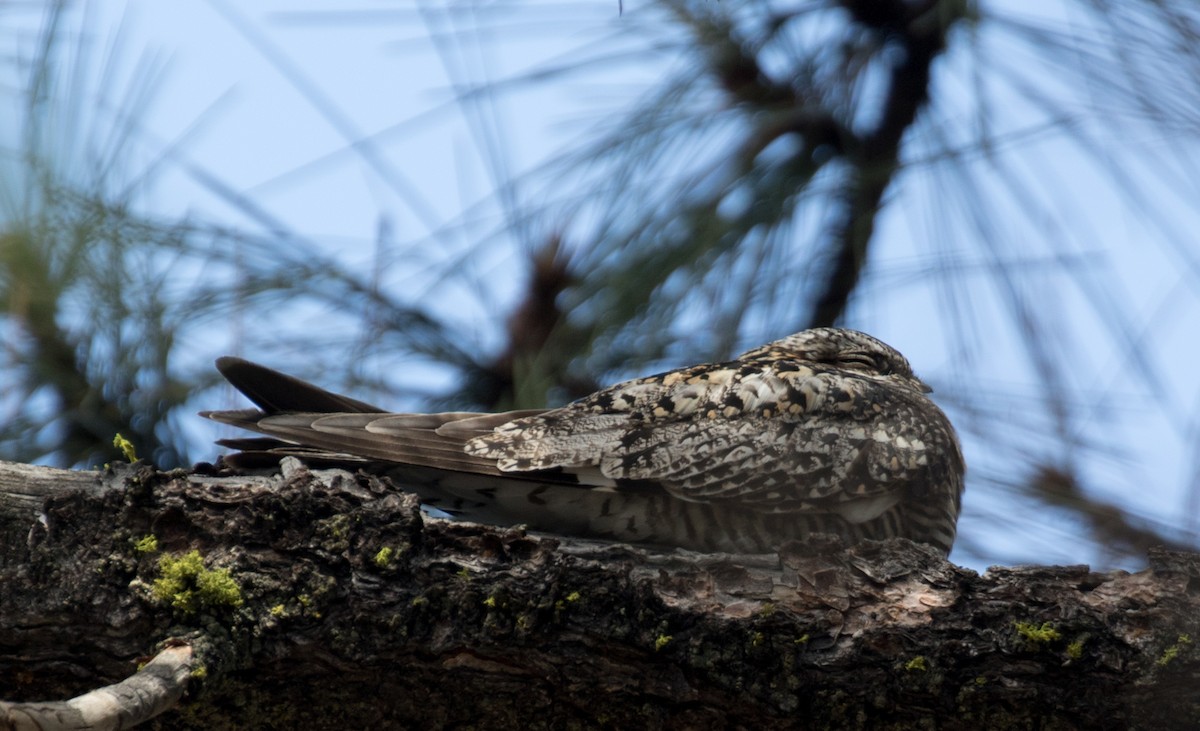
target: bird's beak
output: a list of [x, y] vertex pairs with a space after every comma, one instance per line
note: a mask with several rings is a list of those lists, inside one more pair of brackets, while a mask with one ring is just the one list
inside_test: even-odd
[[922, 392], [927, 394], [932, 393], [934, 389], [930, 386], [918, 378], [914, 378], [919, 388]]

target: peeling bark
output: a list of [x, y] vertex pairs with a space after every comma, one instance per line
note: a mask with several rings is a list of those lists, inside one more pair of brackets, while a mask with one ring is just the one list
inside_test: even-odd
[[[1153, 551], [1146, 571], [1095, 573], [1082, 566], [995, 568], [980, 576], [909, 542], [787, 547], [779, 557], [713, 556], [528, 535], [522, 531], [435, 520], [422, 514], [414, 497], [370, 476], [289, 466], [281, 476], [239, 477], [211, 471], [161, 473], [140, 464], [101, 475], [0, 463], [0, 696], [9, 703], [72, 697], [127, 677], [164, 643], [186, 643], [194, 654], [187, 697], [148, 728], [435, 728], [462, 724], [482, 728], [1193, 728], [1200, 716], [1200, 555]], [[223, 592], [217, 579], [161, 581], [192, 550], [198, 551], [209, 579], [226, 569], [236, 590]]]

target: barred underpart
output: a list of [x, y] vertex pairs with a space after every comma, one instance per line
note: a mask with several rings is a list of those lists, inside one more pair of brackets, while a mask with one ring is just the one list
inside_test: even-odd
[[750, 351], [729, 362], [698, 365], [621, 383], [558, 409], [497, 413], [395, 414], [237, 358], [220, 358], [218, 368], [259, 408], [205, 413], [207, 417], [264, 434], [270, 438], [224, 440], [241, 452], [227, 458], [233, 465], [258, 466], [286, 455], [383, 473], [439, 510], [467, 519], [570, 535], [725, 552], [772, 552], [784, 543], [818, 533], [837, 534], [849, 542], [903, 536], [950, 552], [961, 502], [965, 466], [954, 429], [900, 353], [867, 334], [842, 328], [809, 329]]

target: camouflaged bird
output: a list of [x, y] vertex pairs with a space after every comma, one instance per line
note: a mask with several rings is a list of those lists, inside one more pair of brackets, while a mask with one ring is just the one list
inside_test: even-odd
[[749, 351], [729, 362], [699, 365], [621, 383], [557, 409], [503, 413], [393, 414], [241, 359], [221, 358], [217, 368], [259, 408], [203, 414], [271, 437], [218, 442], [244, 451], [229, 458], [236, 467], [288, 454], [385, 474], [429, 505], [467, 519], [569, 535], [681, 547], [704, 552], [774, 552], [785, 542], [818, 533], [837, 534], [849, 542], [903, 536], [949, 552], [954, 541], [965, 467], [954, 429], [900, 353], [873, 337], [852, 330], [821, 328], [804, 331]]

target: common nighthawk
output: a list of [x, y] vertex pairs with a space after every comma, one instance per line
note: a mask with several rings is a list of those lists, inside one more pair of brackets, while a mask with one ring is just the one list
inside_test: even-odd
[[681, 547], [706, 552], [772, 552], [788, 541], [819, 533], [838, 534], [849, 542], [900, 535], [949, 552], [955, 537], [965, 467], [954, 429], [900, 353], [871, 336], [851, 330], [818, 327], [748, 351], [732, 361], [698, 365], [621, 383], [557, 409], [499, 413], [394, 414], [236, 357], [219, 358], [218, 368], [258, 409], [206, 412], [204, 416], [272, 437], [218, 442], [244, 452], [231, 458], [246, 465], [256, 457], [295, 454], [383, 473], [434, 507], [463, 518], [562, 534]]

